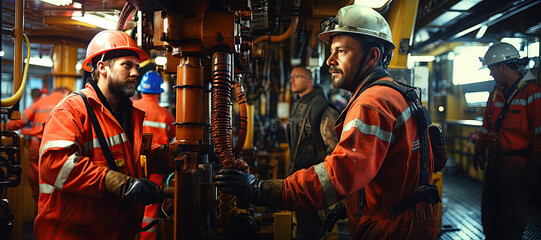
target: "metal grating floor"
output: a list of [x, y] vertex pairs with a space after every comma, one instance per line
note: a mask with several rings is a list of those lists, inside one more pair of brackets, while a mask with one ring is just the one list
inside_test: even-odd
[[[480, 239], [484, 239], [484, 235], [482, 231], [480, 210], [481, 206], [482, 183], [478, 181], [465, 176], [458, 175], [454, 173], [444, 173], [443, 182], [443, 201], [442, 232], [439, 238], [440, 240], [471, 239], [475, 240]], [[541, 209], [539, 205], [537, 206], [530, 204], [529, 209], [530, 218], [528, 221], [523, 237], [524, 240], [528, 240], [541, 239]]]

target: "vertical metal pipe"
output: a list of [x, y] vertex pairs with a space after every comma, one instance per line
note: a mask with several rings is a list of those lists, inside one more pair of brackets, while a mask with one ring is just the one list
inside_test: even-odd
[[173, 86], [177, 90], [176, 109], [176, 121], [174, 124], [176, 128], [176, 141], [172, 145], [182, 150], [182, 155], [176, 157], [175, 162], [175, 190], [174, 207], [175, 211], [174, 226], [174, 239], [200, 239], [200, 225], [202, 219], [206, 219], [201, 210], [201, 180], [197, 173], [198, 171], [197, 167], [198, 163], [203, 163], [207, 162], [208, 154], [204, 147], [209, 145], [209, 115], [208, 88], [205, 84], [203, 67], [201, 63], [201, 54], [197, 53], [182, 53], [180, 64], [177, 68], [177, 85]]
[[24, 31], [24, 0], [15, 0], [15, 17], [14, 40], [14, 67], [13, 71], [14, 83], [14, 94], [19, 89], [21, 85], [22, 75], [22, 45], [23, 37], [22, 35]]

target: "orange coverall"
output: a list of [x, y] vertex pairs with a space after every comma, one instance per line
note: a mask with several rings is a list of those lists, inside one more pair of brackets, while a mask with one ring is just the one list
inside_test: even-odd
[[[133, 240], [140, 228], [143, 215], [144, 206], [136, 203], [122, 202], [115, 196], [106, 192], [105, 185], [105, 177], [109, 168], [92, 125], [82, 98], [75, 94], [71, 94], [58, 104], [51, 114], [45, 125], [40, 152], [39, 174], [40, 178], [38, 212], [34, 225], [36, 239], [126, 239]], [[133, 147], [126, 133], [109, 110], [100, 101], [91, 85], [87, 83], [86, 88], [81, 90], [87, 97], [89, 105], [93, 108], [115, 161], [119, 167], [118, 171], [136, 178], [142, 177], [143, 173], [139, 158], [142, 144], [142, 128], [144, 116], [144, 112], [132, 107], [131, 122], [133, 129]], [[150, 154], [154, 154], [160, 145], [152, 144]]]
[[[395, 216], [390, 216], [389, 209], [415, 193], [418, 186], [420, 165], [420, 142], [415, 118], [405, 98], [396, 90], [383, 86], [371, 86], [358, 97], [352, 99], [337, 121], [336, 131], [340, 139], [332, 154], [326, 157], [325, 161], [307, 169], [300, 170], [284, 180], [282, 207], [288, 209], [322, 209], [344, 199], [348, 214], [350, 231], [352, 239], [436, 239], [437, 205], [420, 202], [413, 207]], [[365, 188], [366, 204], [360, 217], [360, 206], [359, 190]], [[428, 163], [429, 183], [432, 184], [433, 158], [429, 145], [429, 159]], [[358, 87], [355, 97], [362, 86]], [[392, 80], [385, 76], [384, 80]]]

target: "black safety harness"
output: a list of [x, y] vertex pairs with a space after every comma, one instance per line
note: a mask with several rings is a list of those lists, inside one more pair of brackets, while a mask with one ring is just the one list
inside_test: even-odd
[[88, 114], [90, 118], [92, 127], [94, 130], [97, 136], [100, 146], [105, 157], [108, 165], [111, 170], [118, 171], [118, 168], [114, 160], [114, 158], [105, 138], [102, 130], [95, 113], [91, 106], [89, 104], [86, 95], [80, 91], [73, 92], [80, 96], [83, 100], [85, 104]]

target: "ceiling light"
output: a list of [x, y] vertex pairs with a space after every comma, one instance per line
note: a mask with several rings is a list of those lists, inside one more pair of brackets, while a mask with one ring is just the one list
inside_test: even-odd
[[0, 57], [3, 57], [5, 53], [2, 49], [0, 52]]
[[[52, 59], [48, 58], [30, 57], [30, 64], [33, 65], [41, 66], [46, 67], [52, 67], [53, 65]], [[25, 64], [26, 62], [26, 57], [24, 60]]]
[[410, 61], [417, 62], [431, 62], [435, 60], [435, 56], [410, 56], [409, 59]]
[[103, 15], [92, 13], [85, 13], [84, 16], [72, 16], [72, 18], [71, 19], [89, 24], [93, 25], [100, 28], [111, 30], [115, 30], [118, 20], [118, 16], [108, 15]]
[[162, 56], [159, 56], [155, 58], [155, 61], [156, 65], [165, 65], [167, 62], [167, 58]]
[[476, 35], [476, 39], [479, 39], [483, 37], [486, 32], [488, 28], [488, 26], [486, 25], [482, 25], [479, 30], [477, 34]]
[[72, 5], [70, 4], [72, 4], [72, 0], [42, 0], [42, 2], [44, 2], [58, 6]]

